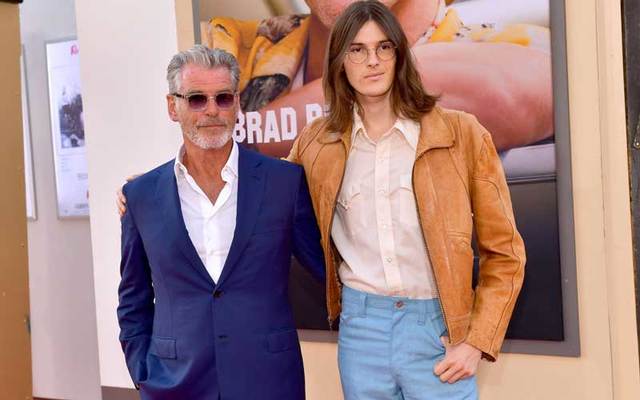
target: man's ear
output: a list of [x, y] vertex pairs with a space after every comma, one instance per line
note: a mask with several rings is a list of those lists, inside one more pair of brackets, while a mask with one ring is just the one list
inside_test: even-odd
[[178, 120], [178, 117], [176, 109], [176, 97], [170, 94], [166, 95], [167, 102], [167, 106], [168, 114], [171, 120], [175, 122], [179, 121]]

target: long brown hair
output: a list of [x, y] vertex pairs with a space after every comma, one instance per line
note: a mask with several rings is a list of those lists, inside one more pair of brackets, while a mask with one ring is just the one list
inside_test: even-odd
[[419, 122], [422, 116], [432, 110], [436, 103], [437, 97], [429, 95], [424, 90], [420, 76], [416, 69], [407, 39], [398, 21], [388, 8], [376, 0], [356, 1], [347, 7], [337, 19], [331, 30], [330, 36], [324, 63], [323, 88], [328, 111], [326, 126], [330, 131], [343, 133], [348, 130], [352, 123], [353, 117], [353, 107], [357, 102], [355, 90], [348, 81], [343, 65], [346, 52], [355, 37], [364, 24], [369, 21], [374, 21], [396, 47], [395, 66], [395, 73], [391, 90], [391, 105], [395, 114]]

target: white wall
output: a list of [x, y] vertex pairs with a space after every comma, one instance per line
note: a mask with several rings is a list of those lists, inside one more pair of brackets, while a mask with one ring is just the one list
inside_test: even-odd
[[120, 226], [115, 207], [115, 192], [129, 174], [143, 172], [173, 157], [180, 139], [179, 129], [169, 121], [165, 106], [166, 83], [165, 70], [170, 57], [177, 51], [175, 0], [112, 0], [108, 1], [76, 0], [77, 26], [81, 57], [81, 74], [83, 89], [85, 129], [89, 132], [87, 141], [90, 187], [90, 198], [96, 308], [100, 369], [100, 381], [103, 386], [131, 387], [119, 343], [116, 313], [119, 276], [119, 262]]
[[[27, 1], [20, 5], [20, 19], [21, 35], [24, 46], [27, 75], [37, 213], [38, 220], [28, 222], [28, 234], [32, 352], [33, 394], [37, 397], [64, 399], [100, 399], [93, 287], [90, 230], [88, 219], [74, 220], [61, 220], [57, 218], [55, 183], [49, 111], [45, 48], [45, 42], [76, 36], [74, 0], [49, 0], [44, 1]], [[90, 136], [94, 134], [90, 129], [86, 132]]]

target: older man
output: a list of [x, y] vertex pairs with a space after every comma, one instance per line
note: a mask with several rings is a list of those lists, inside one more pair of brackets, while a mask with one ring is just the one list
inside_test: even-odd
[[304, 399], [304, 381], [301, 353], [287, 294], [290, 259], [292, 252], [319, 280], [324, 280], [324, 265], [318, 230], [302, 168], [240, 148], [231, 138], [238, 110], [238, 66], [234, 57], [224, 51], [197, 46], [173, 57], [167, 69], [169, 92], [167, 102], [170, 119], [180, 124], [184, 141], [175, 158], [130, 182], [124, 188], [128, 209], [122, 220], [122, 254], [118, 314], [121, 341], [130, 374], [143, 399]]

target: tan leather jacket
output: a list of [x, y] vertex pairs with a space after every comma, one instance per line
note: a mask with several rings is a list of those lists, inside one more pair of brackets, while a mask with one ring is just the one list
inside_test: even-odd
[[[515, 225], [509, 192], [501, 164], [490, 135], [471, 114], [436, 107], [422, 118], [420, 134], [413, 171], [413, 187], [422, 230], [439, 292], [440, 300], [451, 343], [456, 344], [465, 341], [481, 350], [485, 358], [494, 361], [500, 349], [524, 277], [525, 251], [524, 245]], [[340, 314], [341, 285], [336, 271], [341, 260], [330, 235], [337, 197], [342, 181], [351, 138], [350, 132], [338, 133], [324, 130], [324, 118], [319, 118], [305, 128], [295, 142], [288, 159], [304, 166], [321, 235], [327, 270], [327, 304], [330, 322]], [[475, 230], [480, 254], [480, 271], [477, 287], [472, 289], [473, 250], [471, 246], [472, 234]]]

